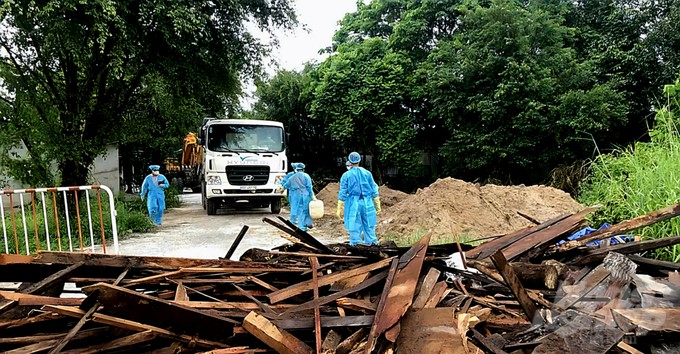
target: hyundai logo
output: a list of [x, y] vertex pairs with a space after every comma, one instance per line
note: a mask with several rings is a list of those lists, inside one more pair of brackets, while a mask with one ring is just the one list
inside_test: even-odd
[[250, 182], [254, 180], [254, 176], [250, 175], [245, 175], [244, 177], [243, 175], [243, 180], [247, 182]]

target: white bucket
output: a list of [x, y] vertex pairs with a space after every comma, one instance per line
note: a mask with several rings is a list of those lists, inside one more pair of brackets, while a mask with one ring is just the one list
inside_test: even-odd
[[318, 219], [324, 216], [324, 206], [323, 201], [317, 199], [310, 202], [309, 207], [310, 212], [310, 216], [314, 219]]

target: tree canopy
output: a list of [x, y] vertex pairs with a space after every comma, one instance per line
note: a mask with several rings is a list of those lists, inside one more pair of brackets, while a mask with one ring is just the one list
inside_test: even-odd
[[[680, 31], [676, 31], [680, 6], [677, 0], [658, 1], [602, 0], [565, 1], [545, 0], [528, 1], [504, 0], [374, 0], [360, 3], [356, 12], [347, 14], [341, 22], [327, 59], [297, 74], [306, 87], [296, 87], [297, 91], [311, 92], [297, 101], [309, 121], [324, 121], [325, 131], [342, 151], [326, 151], [329, 156], [339, 157], [354, 149], [371, 155], [379, 173], [399, 169], [397, 182], [415, 187], [443, 175], [508, 183], [543, 183], [553, 167], [592, 157], [596, 151], [644, 138], [656, 104], [656, 96], [663, 84], [675, 79], [680, 63], [678, 55]], [[260, 83], [259, 89], [278, 97], [286, 97], [290, 92], [286, 86], [274, 85], [284, 73], [279, 73], [268, 82]], [[259, 112], [266, 118], [279, 119], [269, 113], [282, 103], [259, 97], [269, 110]], [[425, 160], [431, 169], [422, 168]]]

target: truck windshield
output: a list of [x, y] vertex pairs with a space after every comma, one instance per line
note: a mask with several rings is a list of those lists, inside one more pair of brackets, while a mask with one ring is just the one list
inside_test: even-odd
[[219, 152], [282, 152], [284, 149], [283, 136], [283, 129], [279, 127], [255, 125], [224, 125], [217, 124], [209, 126], [207, 134], [207, 146], [209, 150]]

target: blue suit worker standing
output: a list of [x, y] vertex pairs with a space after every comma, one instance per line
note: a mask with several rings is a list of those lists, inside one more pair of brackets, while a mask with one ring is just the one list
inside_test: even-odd
[[295, 167], [295, 173], [286, 182], [292, 202], [296, 203], [295, 214], [296, 225], [301, 231], [306, 231], [309, 225], [312, 225], [312, 220], [309, 208], [309, 204], [312, 200], [316, 200], [316, 197], [314, 196], [311, 178], [308, 174], [304, 172], [305, 165], [302, 163], [298, 163]]
[[[359, 166], [362, 157], [356, 152], [351, 152], [348, 157], [351, 167], [348, 171], [343, 174], [340, 181], [340, 189], [338, 195], [338, 203], [336, 215], [340, 218], [344, 218], [344, 223], [345, 229], [349, 231], [350, 245], [364, 244], [373, 245], [377, 245], [378, 241], [376, 236], [375, 229], [377, 222], [377, 214], [381, 212], [381, 207], [378, 187], [373, 178], [371, 172]], [[362, 239], [362, 231], [364, 235]]]
[[169, 183], [166, 177], [159, 173], [160, 166], [156, 165], [152, 165], [148, 167], [151, 171], [151, 174], [147, 175], [142, 185], [141, 194], [142, 202], [146, 198], [148, 213], [153, 222], [157, 225], [161, 225], [164, 211], [166, 207], [164, 190], [169, 187]]
[[288, 183], [290, 179], [296, 172], [295, 170], [299, 163], [290, 163], [293, 170], [285, 175], [281, 182], [282, 187], [288, 190], [287, 197], [290, 208], [290, 215], [289, 219], [293, 224], [297, 224], [297, 201], [295, 198], [296, 196], [291, 193]]

